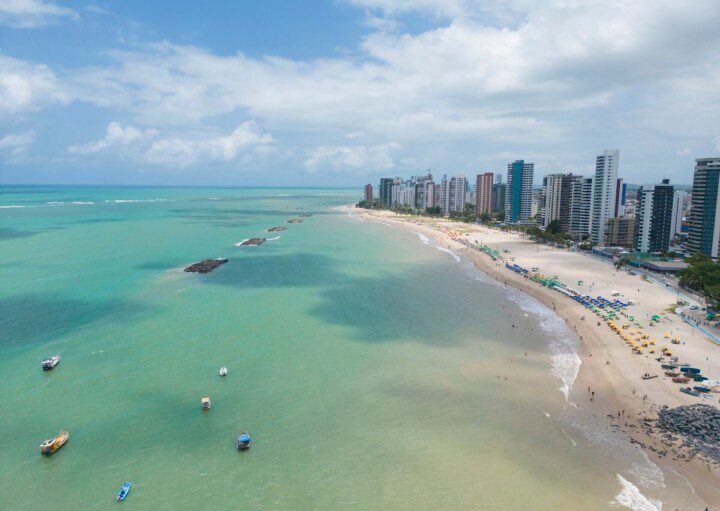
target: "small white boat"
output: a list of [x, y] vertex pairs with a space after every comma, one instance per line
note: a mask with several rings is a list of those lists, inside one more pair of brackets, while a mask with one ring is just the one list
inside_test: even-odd
[[60, 361], [61, 357], [59, 355], [55, 355], [51, 357], [42, 361], [42, 369], [46, 371], [54, 369]]
[[201, 406], [202, 410], [210, 410], [211, 408], [211, 404], [210, 397], [203, 397], [201, 400]]
[[221, 366], [219, 370], [219, 375], [221, 376], [225, 376], [228, 374], [228, 370], [225, 366]]

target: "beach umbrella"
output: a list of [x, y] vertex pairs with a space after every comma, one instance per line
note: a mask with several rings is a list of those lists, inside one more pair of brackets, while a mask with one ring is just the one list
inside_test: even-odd
[[660, 316], [656, 314], [652, 316], [651, 317], [651, 318], [657, 320], [661, 319], [661, 316]]
[[664, 338], [670, 338], [670, 336], [669, 332], [665, 332], [664, 334]]

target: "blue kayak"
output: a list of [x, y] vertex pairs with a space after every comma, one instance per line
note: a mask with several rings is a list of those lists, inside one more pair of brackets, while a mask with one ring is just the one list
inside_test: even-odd
[[121, 501], [125, 500], [126, 496], [127, 496], [131, 488], [131, 483], [127, 482], [125, 482], [118, 493], [117, 498], [118, 501]]

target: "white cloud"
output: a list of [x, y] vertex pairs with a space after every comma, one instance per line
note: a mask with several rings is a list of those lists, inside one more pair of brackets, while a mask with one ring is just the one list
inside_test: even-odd
[[101, 139], [84, 144], [69, 146], [68, 151], [74, 154], [85, 154], [94, 153], [110, 147], [125, 146], [138, 141], [146, 141], [156, 136], [158, 132], [154, 129], [142, 130], [129, 126], [123, 127], [117, 122], [110, 122], [107, 127], [105, 136]]
[[78, 18], [77, 13], [69, 8], [59, 6], [52, 2], [48, 2], [40, 0], [0, 0], [0, 24], [8, 25], [17, 28], [33, 28], [55, 23], [60, 19], [66, 17], [74, 19]]
[[35, 132], [31, 130], [8, 134], [0, 138], [0, 149], [5, 150], [9, 150], [11, 155], [16, 156], [26, 152], [28, 147], [35, 141]]
[[71, 99], [62, 89], [56, 76], [47, 66], [35, 64], [5, 56], [0, 55], [0, 117], [4, 114], [14, 114], [29, 110], [37, 110], [51, 103], [66, 103]]
[[242, 152], [252, 148], [262, 148], [273, 141], [272, 136], [261, 131], [255, 122], [247, 121], [238, 126], [233, 132], [228, 135], [211, 138], [205, 138], [191, 139], [179, 137], [173, 137], [165, 138], [155, 141], [143, 155], [144, 160], [151, 163], [184, 167], [196, 165], [201, 163], [228, 162], [237, 158]]
[[155, 129], [140, 129], [130, 126], [123, 126], [116, 122], [109, 123], [103, 138], [84, 144], [69, 146], [68, 152], [78, 155], [87, 155], [114, 148], [116, 156], [143, 161], [147, 163], [180, 167], [188, 167], [196, 165], [217, 162], [229, 162], [253, 150], [259, 155], [267, 154], [269, 146], [273, 140], [271, 134], [263, 133], [254, 121], [247, 121], [240, 125], [228, 135], [209, 136], [205, 134], [196, 135], [191, 137], [176, 134], [160, 136], [160, 132]]
[[[128, 51], [110, 51], [104, 64], [61, 72], [61, 81], [49, 69], [27, 64], [20, 77], [33, 86], [8, 88], [0, 56], [0, 113], [33, 110], [57, 101], [81, 101], [132, 116], [134, 125], [156, 126], [169, 135], [156, 138], [139, 154], [143, 161], [169, 165], [230, 161], [249, 152], [283, 155], [292, 147], [307, 170], [393, 168], [411, 160], [445, 168], [500, 163], [488, 155], [510, 153], [518, 155], [542, 154], [560, 165], [591, 162], [595, 152], [609, 146], [620, 146], [626, 170], [637, 164], [678, 166], [667, 159], [678, 146], [709, 150], [713, 147], [720, 105], [717, 69], [720, 65], [720, 3], [716, 0], [656, 0], [649, 2], [623, 0], [346, 0], [365, 9], [370, 32], [353, 55], [302, 61], [272, 56], [253, 58], [240, 53], [219, 55], [204, 49], [165, 42], [130, 46]], [[246, 140], [265, 136], [254, 126], [230, 135], [208, 135], [208, 129], [219, 120], [240, 122], [250, 117], [283, 139], [274, 144]], [[405, 31], [402, 16], [410, 11], [428, 16], [431, 28], [418, 32]], [[658, 154], [656, 162], [641, 161], [642, 154]], [[385, 147], [390, 140], [403, 147]]]
[[400, 144], [394, 142], [385, 144], [346, 146], [348, 145], [332, 146], [320, 146], [311, 150], [305, 162], [305, 166], [309, 171], [328, 170], [334, 172], [350, 171], [360, 169], [367, 171], [373, 171], [388, 170], [394, 168], [395, 164], [391, 153], [401, 148]]

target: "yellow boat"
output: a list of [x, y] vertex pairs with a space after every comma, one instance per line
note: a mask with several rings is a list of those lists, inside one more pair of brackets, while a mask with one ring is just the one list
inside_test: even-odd
[[41, 453], [47, 455], [53, 454], [59, 449], [68, 441], [69, 437], [69, 433], [66, 431], [62, 431], [57, 435], [53, 438], [45, 441], [41, 444]]

